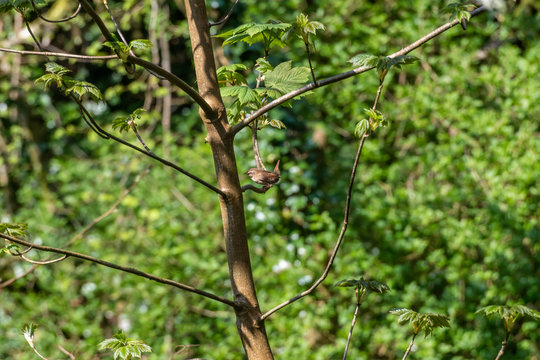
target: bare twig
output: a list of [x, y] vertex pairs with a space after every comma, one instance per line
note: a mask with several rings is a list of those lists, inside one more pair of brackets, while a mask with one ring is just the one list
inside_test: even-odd
[[62, 256], [59, 258], [50, 260], [42, 261], [38, 261], [32, 260], [23, 255], [20, 255], [20, 257], [26, 261], [35, 265], [45, 265], [54, 263], [59, 262], [67, 258], [67, 255]]
[[257, 134], [258, 132], [258, 122], [257, 120], [253, 123], [252, 130], [252, 141], [255, 160], [257, 168], [266, 170], [266, 168], [262, 159], [259, 151]]
[[414, 342], [415, 338], [417, 334], [413, 334], [413, 336], [409, 345], [402, 359], [403, 360], [405, 360], [408, 356], [410, 352], [412, 349]]
[[[304, 86], [280, 97], [263, 106], [258, 110], [254, 112], [237, 124], [231, 129], [232, 133], [235, 134], [254, 121], [259, 117], [283, 103], [300, 95], [306, 92], [355, 76], [373, 69], [373, 67], [362, 66], [347, 72], [342, 73]], [[436, 29], [425, 36], [396, 52], [387, 56], [391, 58], [407, 54], [444, 32], [461, 23], [457, 20], [453, 20]], [[471, 18], [481, 13], [487, 9], [483, 6], [471, 11]]]
[[257, 187], [252, 184], [248, 184], [241, 187], [243, 193], [244, 192], [248, 190], [251, 190], [258, 193], [265, 193], [273, 186], [269, 186], [267, 185], [260, 188]]
[[509, 337], [510, 333], [508, 332], [506, 332], [506, 335], [504, 341], [503, 341], [500, 349], [495, 359], [495, 360], [499, 360], [503, 355], [508, 342]]
[[78, 6], [74, 14], [66, 18], [58, 20], [53, 20], [45, 18], [41, 13], [37, 7], [34, 0], [31, 0], [31, 3], [34, 10], [37, 13], [38, 17], [47, 22], [52, 23], [57, 23], [66, 22], [76, 17], [80, 13], [81, 7], [81, 3], [79, 2]]
[[[129, 45], [123, 34], [112, 13], [108, 5], [108, 4], [107, 0], [103, 0], [103, 3], [113, 23], [115, 27], [117, 32], [121, 39], [124, 44], [129, 47]], [[131, 50], [130, 53], [132, 53]]]
[[75, 356], [60, 345], [57, 346], [60, 351], [66, 355], [72, 360], [75, 360]]
[[350, 329], [349, 331], [347, 340], [344, 352], [343, 360], [346, 360], [348, 352], [349, 347], [351, 340], [354, 327], [357, 320], [358, 315], [360, 307], [361, 306], [360, 299], [358, 296], [358, 287], [356, 290], [356, 295], [357, 301]]
[[234, 4], [232, 6], [224, 17], [218, 21], [214, 23], [209, 23], [210, 27], [222, 25], [226, 23], [234, 10], [235, 7], [239, 1], [240, 0], [235, 0]]
[[233, 301], [222, 297], [188, 285], [168, 279], [159, 277], [139, 270], [131, 267], [122, 266], [87, 255], [63, 249], [40, 245], [30, 243], [30, 242], [0, 233], [0, 238], [19, 244], [27, 246], [31, 246], [35, 249], [43, 251], [57, 253], [91, 262], [100, 265], [135, 275], [160, 283], [175, 287], [185, 291], [191, 292], [202, 296], [225, 304], [234, 307], [235, 305]]
[[5, 48], [0, 48], [0, 51], [4, 52], [20, 54], [25, 55], [36, 55], [49, 57], [61, 57], [79, 59], [84, 60], [97, 61], [106, 60], [117, 59], [117, 55], [97, 56], [93, 56], [63, 53], [52, 52], [32, 51], [17, 50]]
[[91, 128], [100, 136], [106, 139], [111, 139], [131, 148], [154, 159], [167, 166], [172, 168], [196, 181], [209, 189], [226, 198], [226, 194], [220, 189], [198, 177], [188, 171], [173, 163], [156, 155], [150, 151], [148, 151], [130, 143], [108, 132], [99, 126], [88, 111], [84, 106], [81, 101], [72, 94], [69, 96], [78, 104], [84, 119]]
[[309, 65], [312, 77], [313, 83], [317, 85], [316, 77], [315, 76], [314, 71], [311, 60], [311, 55], [309, 47], [309, 42], [305, 42], [305, 46], [307, 54]]
[[23, 18], [24, 23], [34, 42], [36, 44], [40, 51], [42, 51], [42, 48], [40, 43], [37, 39], [33, 32], [27, 19], [23, 12], [21, 12], [21, 14]]

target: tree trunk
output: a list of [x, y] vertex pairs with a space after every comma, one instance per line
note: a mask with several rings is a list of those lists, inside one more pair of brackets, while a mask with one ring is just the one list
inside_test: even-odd
[[185, 2], [195, 68], [199, 93], [207, 102], [213, 110], [214, 114], [209, 114], [200, 109], [200, 114], [204, 122], [207, 132], [207, 139], [212, 149], [216, 174], [219, 188], [225, 193], [226, 197], [220, 196], [220, 202], [230, 277], [234, 299], [236, 306], [237, 328], [247, 355], [250, 360], [273, 359], [265, 329], [264, 322], [259, 319], [261, 315], [252, 275], [245, 220], [243, 198], [236, 163], [233, 144], [234, 136], [231, 132], [227, 121], [226, 110], [220, 95], [206, 9], [205, 0], [189, 0]]

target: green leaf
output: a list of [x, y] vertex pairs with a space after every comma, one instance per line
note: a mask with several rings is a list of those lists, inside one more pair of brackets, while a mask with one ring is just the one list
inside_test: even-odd
[[81, 100], [84, 95], [88, 94], [96, 101], [103, 100], [103, 96], [99, 89], [93, 84], [84, 81], [66, 80], [65, 83], [66, 87], [65, 94], [73, 93], [77, 95]]
[[271, 21], [265, 24], [252, 23], [240, 25], [240, 26], [232, 30], [216, 35], [215, 37], [226, 38], [222, 46], [239, 42], [244, 42], [250, 45], [258, 42], [262, 42], [265, 44], [265, 48], [269, 49], [272, 46], [277, 45], [281, 47], [286, 46], [280, 39], [284, 32], [292, 26], [289, 24], [273, 21]]
[[464, 19], [468, 21], [471, 17], [470, 10], [476, 6], [468, 1], [460, 1], [454, 2], [449, 4], [440, 11], [444, 13], [449, 13], [449, 20], [455, 19], [459, 21]]
[[275, 99], [283, 95], [281, 91], [274, 89], [264, 87], [261, 87], [254, 89], [259, 95], [261, 99], [265, 97]]
[[286, 129], [286, 127], [284, 123], [280, 120], [274, 119], [269, 121], [267, 119], [262, 125], [264, 126], [269, 125], [275, 128], [280, 129]]
[[370, 128], [370, 124], [368, 119], [363, 119], [359, 121], [355, 127], [354, 131], [354, 135], [358, 138], [360, 139], [361, 138], [368, 132]]
[[274, 69], [274, 68], [267, 59], [263, 58], [259, 58], [258, 60], [257, 58], [255, 70], [264, 74], [265, 73]]
[[119, 116], [114, 119], [113, 120], [112, 126], [113, 130], [117, 130], [121, 133], [124, 131], [129, 131], [130, 127], [129, 123], [127, 118], [123, 116]]
[[[25, 9], [33, 7], [30, 0], [0, 0], [0, 14], [2, 14], [10, 11], [13, 10], [20, 12], [24, 10]], [[46, 0], [34, 0], [34, 3], [39, 6], [40, 5], [46, 4]]]
[[385, 284], [376, 280], [366, 280], [363, 278], [358, 279], [353, 279], [343, 280], [337, 283], [336, 286], [343, 287], [354, 287], [359, 289], [382, 294], [390, 291], [390, 288]]
[[15, 237], [22, 237], [20, 238], [26, 237], [28, 225], [25, 223], [0, 223], [0, 233]]
[[36, 328], [37, 330], [37, 325], [33, 323], [27, 323], [29, 324], [25, 324], [22, 329], [23, 334], [27, 342], [29, 342], [31, 345], [33, 342], [34, 335], [35, 333]]
[[369, 54], [360, 54], [351, 58], [348, 62], [349, 62], [355, 67], [373, 67], [377, 66], [380, 57], [375, 55]]
[[50, 73], [58, 74], [59, 75], [63, 75], [72, 71], [56, 63], [52, 62], [49, 62], [45, 64], [45, 70]]
[[305, 67], [292, 67], [292, 61], [287, 61], [278, 65], [272, 70], [267, 72], [264, 77], [265, 86], [271, 88], [281, 91], [283, 93], [287, 93], [297, 89], [307, 82], [309, 80], [310, 72], [309, 68]]
[[223, 96], [237, 97], [241, 105], [252, 103], [260, 103], [260, 99], [257, 93], [252, 89], [247, 86], [229, 86], [220, 88], [221, 94]]
[[143, 50], [147, 50], [152, 48], [153, 45], [151, 41], [146, 39], [138, 39], [131, 41], [129, 44], [129, 49]]
[[413, 327], [413, 331], [416, 336], [420, 331], [424, 331], [426, 337], [430, 335], [437, 328], [450, 327], [449, 318], [447, 315], [436, 313], [419, 313], [410, 309], [400, 308], [402, 309], [395, 309], [390, 311], [391, 314], [399, 316], [398, 321], [400, 324], [411, 323]]
[[504, 322], [505, 328], [507, 332], [511, 331], [516, 320], [521, 317], [531, 319], [536, 321], [540, 321], [540, 312], [537, 311], [525, 306], [521, 305], [514, 305], [510, 306], [500, 305], [490, 305], [485, 307], [484, 307], [477, 310], [476, 313], [482, 313], [486, 316], [489, 317], [495, 314], [505, 321]]

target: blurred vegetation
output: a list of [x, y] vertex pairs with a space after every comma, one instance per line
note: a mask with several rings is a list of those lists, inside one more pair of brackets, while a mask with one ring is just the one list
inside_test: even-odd
[[[359, 315], [348, 358], [393, 359], [402, 356], [412, 333], [387, 312], [398, 307], [449, 315], [451, 326], [421, 341], [410, 358], [435, 359], [494, 358], [506, 329], [474, 314], [477, 309], [492, 304], [521, 304], [540, 310], [539, 135], [540, 105], [540, 6], [533, 1], [521, 1], [505, 14], [487, 13], [472, 19], [465, 32], [458, 26], [413, 52], [421, 61], [387, 76], [379, 108], [390, 124], [367, 140], [361, 159], [348, 232], [330, 276], [314, 295], [297, 302], [270, 317], [266, 328], [277, 359], [334, 359], [342, 356], [355, 303], [354, 297], [333, 286], [340, 280], [361, 276], [379, 279], [392, 289], [386, 296], [370, 298]], [[152, 167], [119, 206], [69, 249], [186, 283], [230, 297], [219, 208], [215, 196], [192, 181], [122, 146], [99, 138], [82, 122], [76, 105], [58, 92], [33, 84], [44, 72], [46, 58], [0, 53], [0, 222], [27, 223], [32, 241], [58, 247], [109, 208], [143, 170]], [[271, 116], [282, 121], [288, 129], [265, 128], [259, 133], [261, 151], [267, 164], [281, 160], [282, 181], [265, 195], [244, 193], [255, 280], [263, 312], [306, 288], [319, 275], [338, 234], [355, 147], [354, 128], [372, 102], [379, 82], [375, 71], [318, 90], [294, 104], [294, 108], [274, 110]], [[241, 359], [243, 351], [236, 332], [234, 314], [220, 304], [89, 263], [71, 259], [43, 267], [0, 290], [0, 359], [34, 359], [20, 329], [30, 321], [41, 326], [34, 340], [42, 355], [59, 358], [58, 343], [82, 359], [99, 359], [98, 344], [122, 328], [130, 338], [143, 339], [154, 351], [146, 359], [178, 358]], [[351, 69], [348, 59], [359, 53], [389, 54], [418, 39], [448, 19], [443, 1], [372, 1], [340, 0], [268, 2], [241, 0], [222, 32], [244, 23], [277, 20], [293, 23], [300, 11], [324, 25], [310, 49], [317, 80]], [[89, 107], [103, 126], [111, 129], [113, 119], [141, 107], [147, 108], [137, 128], [148, 146], [209, 181], [214, 181], [211, 156], [195, 106], [180, 92], [140, 71], [129, 77], [118, 59], [104, 63], [58, 60], [76, 79], [95, 83], [107, 101]], [[182, 0], [128, 0], [109, 4], [128, 40], [151, 39], [158, 54], [147, 51], [146, 58], [166, 55], [169, 46], [172, 71], [195, 85]], [[95, 55], [111, 54], [85, 13], [67, 23], [47, 24], [29, 12], [30, 25], [46, 50]], [[518, 320], [504, 357], [537, 360], [540, 353], [540, 324]], [[0, 17], [1, 47], [36, 50], [19, 16], [9, 13]], [[220, 47], [222, 39], [215, 39], [218, 64], [243, 63], [251, 69], [265, 50], [259, 45], [236, 44]], [[271, 64], [289, 60], [296, 66], [308, 66], [304, 42], [300, 39], [290, 47], [270, 53]], [[236, 138], [239, 173], [254, 166], [249, 130]], [[0, 259], [0, 283], [20, 274], [32, 265], [4, 254]], [[73, 11], [71, 2], [59, 0], [42, 7], [50, 19], [66, 16]], [[216, 0], [208, 3], [210, 16], [216, 21], [226, 14], [232, 2]], [[169, 125], [162, 115], [170, 95], [172, 113]], [[28, 255], [36, 260], [48, 256], [32, 251]], [[136, 143], [133, 134], [123, 133], [124, 138]], [[104, 10], [100, 8], [110, 29], [114, 29]]]

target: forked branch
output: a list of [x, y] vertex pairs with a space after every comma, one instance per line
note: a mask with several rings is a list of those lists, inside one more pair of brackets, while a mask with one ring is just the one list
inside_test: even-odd
[[56, 253], [80, 259], [98, 264], [107, 267], [135, 275], [160, 283], [175, 287], [185, 291], [191, 292], [225, 304], [234, 307], [235, 305], [233, 301], [222, 297], [188, 285], [168, 279], [156, 276], [131, 267], [126, 267], [109, 262], [87, 255], [71, 251], [53, 247], [34, 244], [24, 240], [0, 233], [0, 237], [11, 242], [26, 246], [35, 249], [48, 252]]

